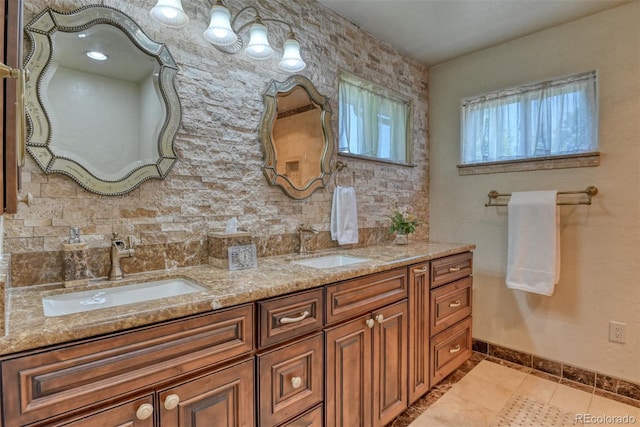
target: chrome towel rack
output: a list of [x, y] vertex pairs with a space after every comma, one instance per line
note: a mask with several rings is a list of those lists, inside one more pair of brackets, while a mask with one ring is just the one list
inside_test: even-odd
[[[560, 191], [556, 194], [561, 195], [566, 195], [585, 194], [588, 198], [585, 200], [563, 201], [558, 201], [557, 205], [592, 205], [592, 197], [598, 194], [598, 189], [594, 186], [588, 186], [585, 190], [579, 191]], [[495, 190], [493, 190], [488, 193], [489, 202], [484, 204], [485, 207], [492, 206], [508, 206], [508, 203], [499, 203], [495, 201], [499, 198], [511, 197], [511, 193], [499, 193]]]

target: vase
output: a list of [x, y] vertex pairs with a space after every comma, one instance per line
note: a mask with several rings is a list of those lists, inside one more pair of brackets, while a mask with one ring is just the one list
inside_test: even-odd
[[393, 243], [397, 245], [407, 245], [409, 242], [409, 235], [404, 233], [397, 233], [396, 235]]

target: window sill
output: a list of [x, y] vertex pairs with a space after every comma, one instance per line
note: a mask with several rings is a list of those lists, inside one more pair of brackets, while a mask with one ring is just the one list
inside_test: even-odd
[[561, 169], [567, 168], [588, 167], [598, 166], [600, 162], [600, 152], [589, 153], [561, 156], [539, 157], [541, 158], [480, 163], [457, 165], [459, 176], [470, 175], [499, 173], [538, 170]]
[[408, 163], [404, 162], [385, 159], [355, 154], [343, 152], [338, 152], [338, 155], [344, 157], [348, 157], [356, 159], [374, 162], [389, 164], [408, 167], [416, 167], [417, 165], [412, 163]]

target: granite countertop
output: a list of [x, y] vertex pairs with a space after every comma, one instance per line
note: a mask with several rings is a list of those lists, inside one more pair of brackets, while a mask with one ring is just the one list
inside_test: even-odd
[[[407, 247], [389, 244], [373, 245], [359, 248], [322, 251], [303, 255], [292, 254], [258, 259], [258, 268], [232, 271], [205, 265], [127, 275], [124, 280], [113, 282], [102, 280], [91, 281], [89, 285], [66, 289], [60, 284], [53, 284], [13, 288], [9, 285], [0, 287], [0, 306], [4, 306], [5, 316], [0, 322], [0, 355], [7, 354], [123, 330], [285, 294], [429, 260], [475, 249], [476, 245], [434, 242], [411, 242]], [[48, 296], [149, 281], [169, 277], [181, 277], [194, 281], [207, 290], [179, 296], [55, 317], [44, 316], [41, 298]], [[291, 262], [330, 254], [340, 254], [366, 258], [371, 261], [336, 268], [320, 269], [295, 264]]]

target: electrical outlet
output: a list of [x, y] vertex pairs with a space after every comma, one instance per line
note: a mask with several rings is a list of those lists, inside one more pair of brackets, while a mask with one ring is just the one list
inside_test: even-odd
[[609, 321], [609, 341], [621, 343], [625, 343], [626, 339], [626, 325], [627, 324], [613, 321]]

